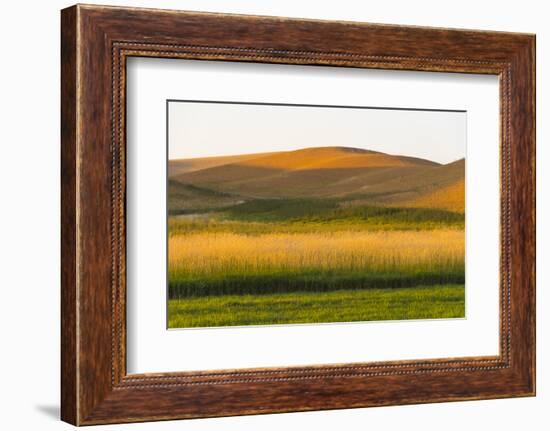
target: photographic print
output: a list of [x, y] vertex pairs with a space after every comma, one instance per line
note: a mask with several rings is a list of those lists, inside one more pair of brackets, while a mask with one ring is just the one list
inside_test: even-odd
[[465, 191], [466, 111], [454, 110], [414, 109], [387, 107], [343, 106], [168, 100], [167, 105], [168, 177], [167, 181], [168, 253], [168, 328], [183, 328], [456, 318], [465, 317]]

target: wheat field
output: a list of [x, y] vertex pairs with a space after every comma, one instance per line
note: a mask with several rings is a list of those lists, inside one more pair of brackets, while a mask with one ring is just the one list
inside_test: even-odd
[[462, 282], [464, 271], [464, 233], [459, 230], [432, 230], [428, 231], [401, 231], [290, 233], [247, 235], [232, 233], [195, 233], [171, 236], [169, 240], [169, 274], [171, 289], [171, 297], [229, 294], [263, 293], [379, 287], [401, 287], [421, 284], [456, 283]]
[[456, 230], [437, 230], [435, 231], [404, 231], [347, 232], [296, 234], [284, 234], [244, 235], [229, 233], [203, 233], [173, 236], [169, 241], [169, 272], [175, 276], [208, 276], [222, 272], [227, 275], [232, 273], [289, 270], [295, 271], [312, 267], [327, 270], [341, 269], [347, 271], [359, 269], [366, 271], [393, 271], [397, 269], [438, 269], [464, 265], [464, 232]]

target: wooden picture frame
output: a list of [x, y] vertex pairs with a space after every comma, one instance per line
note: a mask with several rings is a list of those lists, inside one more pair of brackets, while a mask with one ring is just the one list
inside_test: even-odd
[[[62, 10], [61, 42], [62, 56], [62, 84], [61, 103], [62, 235], [61, 416], [64, 421], [80, 425], [330, 409], [527, 396], [535, 395], [535, 35], [525, 34], [415, 27], [111, 7], [78, 5]], [[333, 66], [401, 70], [454, 72], [498, 75], [500, 79], [501, 191], [501, 221], [500, 352], [499, 356], [279, 368], [128, 375], [126, 371], [125, 272], [125, 64], [129, 56]]]

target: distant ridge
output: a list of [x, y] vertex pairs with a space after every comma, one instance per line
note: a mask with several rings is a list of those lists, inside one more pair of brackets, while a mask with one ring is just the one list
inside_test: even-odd
[[389, 154], [360, 148], [334, 146], [330, 147], [312, 147], [290, 151], [175, 160], [169, 161], [170, 194], [178, 197], [181, 206], [187, 201], [199, 202], [203, 199], [228, 203], [252, 199], [307, 198], [328, 198], [349, 199], [351, 205], [368, 203], [390, 205], [419, 206], [423, 205], [455, 211], [464, 211], [464, 159], [444, 165], [425, 159]]
[[181, 174], [214, 167], [222, 165], [234, 163], [246, 160], [275, 153], [259, 153], [257, 154], [234, 155], [228, 156], [218, 156], [198, 158], [178, 159], [169, 160], [168, 164], [169, 168], [169, 176], [172, 177]]
[[288, 170], [295, 169], [310, 169], [318, 167], [334, 168], [343, 167], [365, 167], [424, 164], [429, 165], [439, 165], [438, 163], [424, 159], [405, 156], [396, 156], [372, 150], [349, 147], [331, 146], [333, 147], [313, 147], [302, 149], [286, 151], [225, 156], [169, 160], [169, 176], [173, 177], [181, 174], [233, 164], [257, 166], [275, 167]]

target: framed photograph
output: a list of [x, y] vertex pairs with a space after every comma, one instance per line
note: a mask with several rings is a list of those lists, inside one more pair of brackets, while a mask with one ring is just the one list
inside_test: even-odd
[[81, 5], [62, 10], [62, 401], [62, 420], [83, 425], [528, 396], [535, 395], [535, 36], [530, 34], [444, 29]]
[[168, 328], [216, 327], [455, 318], [465, 318], [465, 193], [466, 111], [429, 110], [401, 108], [168, 100]]

